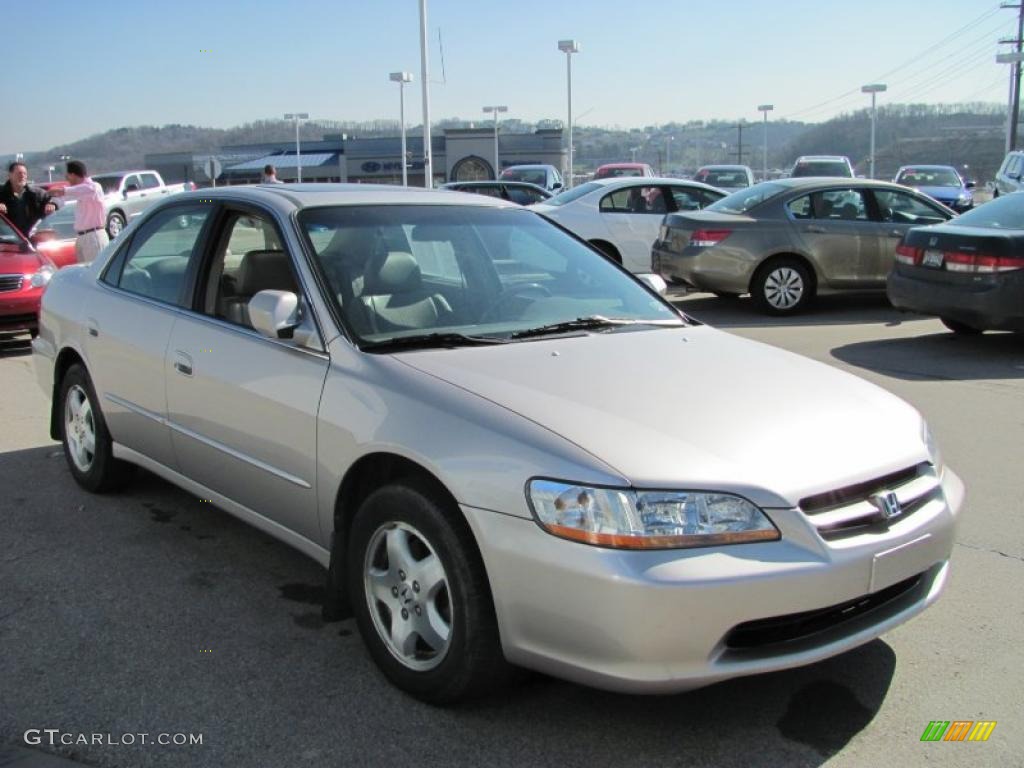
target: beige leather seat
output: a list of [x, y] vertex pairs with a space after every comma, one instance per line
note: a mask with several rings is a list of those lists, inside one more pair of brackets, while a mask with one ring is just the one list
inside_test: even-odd
[[282, 290], [298, 293], [297, 287], [288, 256], [285, 252], [275, 250], [249, 251], [243, 256], [235, 279], [234, 294], [225, 297], [223, 314], [226, 319], [234, 323], [252, 328], [248, 312], [248, 301], [261, 290]]
[[452, 318], [453, 310], [443, 295], [429, 292], [423, 285], [420, 267], [412, 255], [402, 251], [390, 251], [385, 254], [371, 258], [363, 278], [359, 299], [366, 309], [372, 332], [413, 329], [426, 329], [444, 325]]

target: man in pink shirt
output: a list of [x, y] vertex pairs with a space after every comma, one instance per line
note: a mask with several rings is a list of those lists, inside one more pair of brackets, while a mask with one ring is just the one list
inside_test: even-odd
[[102, 187], [88, 176], [85, 164], [81, 161], [73, 160], [68, 162], [66, 176], [69, 186], [50, 190], [50, 195], [61, 196], [76, 201], [75, 212], [75, 229], [78, 236], [76, 240], [76, 255], [79, 263], [87, 263], [93, 261], [99, 252], [108, 244], [109, 240], [106, 230], [106, 213], [104, 204]]

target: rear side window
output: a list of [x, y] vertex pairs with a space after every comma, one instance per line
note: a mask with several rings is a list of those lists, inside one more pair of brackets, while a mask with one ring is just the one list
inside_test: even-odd
[[839, 189], [837, 190], [828, 190], [814, 193], [810, 196], [813, 218], [823, 220], [867, 221], [869, 217], [863, 194], [860, 190], [852, 189]]
[[664, 214], [667, 210], [664, 197], [659, 187], [636, 186], [617, 190], [603, 197], [599, 205], [601, 213], [647, 213]]
[[813, 218], [813, 212], [811, 204], [811, 195], [804, 195], [790, 202], [787, 206], [792, 216], [797, 219], [809, 219]]
[[141, 175], [143, 189], [151, 189], [160, 187], [160, 183], [156, 175], [151, 173], [145, 173]]
[[178, 304], [181, 300], [187, 269], [211, 210], [210, 206], [192, 206], [166, 209], [149, 221], [133, 238], [123, 267], [116, 283], [119, 288], [131, 293], [171, 304]]

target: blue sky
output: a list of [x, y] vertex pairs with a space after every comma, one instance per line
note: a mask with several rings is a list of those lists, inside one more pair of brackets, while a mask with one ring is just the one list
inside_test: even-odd
[[[965, 100], [1006, 101], [1008, 67], [994, 63], [997, 39], [1015, 32], [1015, 14], [985, 0], [775, 0], [718, 2], [698, 0], [428, 0], [432, 81], [442, 80], [437, 31], [443, 36], [445, 81], [431, 87], [432, 117], [480, 117], [483, 104], [507, 104], [513, 117], [529, 120], [565, 117], [565, 56], [556, 49], [559, 38], [577, 38], [582, 51], [573, 58], [574, 110], [580, 124], [630, 127], [696, 119], [758, 119], [757, 104], [774, 103], [777, 115], [816, 121], [868, 104], [858, 87], [883, 75], [891, 90], [881, 101], [949, 102]], [[397, 86], [387, 81], [389, 71], [410, 70], [416, 78], [406, 97], [409, 123], [420, 121], [418, 0], [292, 0], [132, 2], [105, 0], [3, 0], [4, 34], [9, 76], [0, 87], [6, 114], [0, 134], [0, 153], [38, 150], [120, 126], [177, 123], [224, 127], [298, 111], [331, 120], [397, 119]], [[936, 47], [941, 40], [974, 21], [973, 26]]]

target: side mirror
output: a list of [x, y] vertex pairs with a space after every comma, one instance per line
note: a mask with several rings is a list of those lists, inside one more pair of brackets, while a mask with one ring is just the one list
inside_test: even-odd
[[661, 295], [665, 294], [667, 290], [667, 283], [659, 275], [651, 273], [636, 274], [637, 278]]
[[33, 245], [37, 246], [41, 243], [52, 241], [56, 239], [56, 232], [52, 229], [37, 229], [29, 238]]
[[965, 182], [965, 188], [971, 189], [976, 187], [976, 181], [972, 180], [969, 180]]
[[274, 290], [263, 290], [255, 294], [248, 302], [249, 319], [254, 329], [262, 335], [271, 339], [290, 338], [295, 328], [299, 325], [298, 298], [296, 294], [288, 291]]
[[561, 189], [564, 187], [563, 186], [562, 182], [555, 182], [552, 186], [552, 191], [556, 191]]

